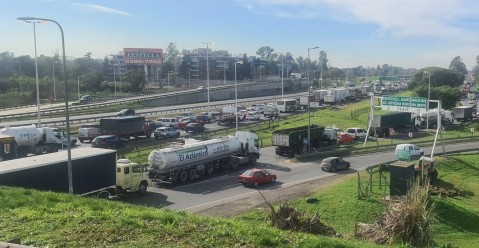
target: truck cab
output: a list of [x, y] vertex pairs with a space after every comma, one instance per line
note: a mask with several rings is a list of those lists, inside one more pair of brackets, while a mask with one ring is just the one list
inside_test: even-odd
[[117, 168], [116, 166], [117, 174], [116, 178], [117, 182], [116, 185], [122, 193], [135, 192], [142, 194], [146, 193], [148, 185], [151, 185], [151, 181], [148, 176], [148, 174], [142, 166], [138, 163], [134, 163], [127, 159], [119, 159], [117, 162]]
[[0, 162], [13, 159], [17, 157], [16, 150], [16, 146], [15, 137], [9, 135], [1, 134], [0, 135]]

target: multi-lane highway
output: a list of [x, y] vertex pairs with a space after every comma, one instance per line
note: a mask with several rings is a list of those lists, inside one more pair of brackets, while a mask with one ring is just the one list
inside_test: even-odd
[[[366, 169], [367, 167], [395, 160], [394, 151], [382, 153], [374, 153], [365, 155], [345, 157], [346, 160], [351, 162], [351, 169], [344, 171], [339, 171], [335, 173], [325, 172], [320, 169], [320, 161], [316, 161], [303, 163], [297, 163], [285, 158], [274, 155], [274, 147], [268, 147], [261, 150], [261, 157], [258, 161], [256, 167], [261, 168], [265, 168], [278, 175], [277, 183], [264, 185], [257, 188], [251, 187], [245, 187], [236, 181], [237, 176], [243, 171], [252, 167], [247, 165], [234, 171], [218, 171], [215, 175], [206, 178], [202, 178], [187, 184], [177, 184], [167, 185], [163, 184], [155, 187], [150, 187], [148, 192], [145, 196], [124, 198], [125, 202], [155, 207], [161, 207], [178, 210], [183, 210], [191, 212], [200, 212], [215, 207], [230, 203], [238, 203], [243, 202], [245, 198], [258, 196], [258, 189], [262, 191], [273, 193], [274, 198], [281, 198], [281, 193], [289, 188], [301, 184], [307, 184], [311, 186], [311, 182], [316, 183], [331, 177], [353, 173], [357, 171]], [[446, 145], [446, 152], [475, 148], [478, 148], [478, 144], [473, 143]], [[436, 146], [434, 153], [436, 155], [443, 153], [442, 146]], [[432, 148], [425, 148], [425, 154], [431, 154]], [[254, 207], [253, 204], [248, 207]]]

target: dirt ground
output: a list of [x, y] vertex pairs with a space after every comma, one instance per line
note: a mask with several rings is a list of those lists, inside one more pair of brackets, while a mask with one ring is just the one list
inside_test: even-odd
[[[307, 196], [319, 190], [329, 184], [345, 176], [346, 175], [336, 175], [329, 177], [320, 179], [278, 189], [279, 190], [261, 191], [269, 203], [273, 203], [284, 202], [293, 199]], [[253, 196], [240, 199], [236, 201], [220, 205], [198, 212], [198, 214], [217, 217], [229, 217], [233, 216], [258, 208], [263, 208], [267, 206], [262, 196], [258, 193]]]

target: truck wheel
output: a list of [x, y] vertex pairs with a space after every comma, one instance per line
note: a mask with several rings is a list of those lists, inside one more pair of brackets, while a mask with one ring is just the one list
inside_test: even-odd
[[184, 170], [180, 172], [178, 176], [178, 181], [181, 183], [185, 183], [188, 179], [188, 172], [185, 170]]
[[233, 158], [231, 164], [231, 168], [232, 170], [236, 170], [239, 166], [239, 159], [237, 158]]
[[102, 191], [98, 193], [97, 198], [100, 199], [109, 199], [110, 195], [111, 194], [107, 191]]
[[208, 166], [207, 164], [205, 169], [206, 175], [211, 175], [214, 171], [214, 166], [210, 164]]
[[144, 195], [147, 191], [147, 183], [143, 182], [139, 185], [138, 192], [139, 195]]
[[190, 169], [188, 173], [188, 178], [189, 180], [193, 180], [195, 179], [197, 174], [197, 170], [195, 169]]
[[257, 157], [254, 155], [252, 155], [250, 161], [251, 165], [255, 165], [257, 160]]
[[147, 132], [146, 134], [146, 138], [150, 139], [152, 135], [152, 133], [151, 132]]
[[84, 139], [80, 138], [79, 137], [79, 141], [82, 143], [84, 143]]

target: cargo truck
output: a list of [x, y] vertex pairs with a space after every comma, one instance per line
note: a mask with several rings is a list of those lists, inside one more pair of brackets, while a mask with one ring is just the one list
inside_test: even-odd
[[319, 104], [316, 100], [316, 96], [314, 95], [305, 95], [299, 97], [299, 102], [300, 108], [305, 109], [307, 109], [309, 104], [310, 109], [311, 108], [319, 108]]
[[258, 137], [256, 134], [246, 131], [237, 131], [234, 136], [222, 137], [205, 141], [201, 141], [182, 145], [173, 145], [172, 147], [154, 150], [149, 154], [148, 158], [150, 178], [157, 182], [176, 182], [183, 183], [189, 180], [193, 180], [199, 176], [212, 174], [215, 170], [220, 168], [235, 169], [240, 165], [249, 163], [253, 165], [255, 164], [260, 155], [260, 149]]
[[[67, 144], [67, 138], [65, 133], [60, 128], [44, 127], [37, 127], [34, 124], [30, 126], [8, 127], [8, 126], [0, 130], [0, 134], [14, 137], [15, 143], [15, 152], [18, 157], [25, 157], [31, 154], [38, 155], [40, 154], [56, 152], [60, 149], [66, 148]], [[76, 144], [76, 139], [72, 138], [70, 141], [72, 146]]]
[[306, 153], [309, 147], [313, 150], [336, 144], [336, 137], [333, 135], [325, 136], [325, 128], [321, 126], [315, 125], [311, 125], [309, 129], [310, 137], [310, 146], [308, 139], [308, 126], [297, 127], [288, 129], [276, 130], [272, 132], [272, 145], [277, 147], [275, 150], [277, 155], [284, 156], [292, 157], [297, 154], [301, 154]]
[[375, 134], [381, 137], [385, 137], [390, 135], [390, 131], [392, 130], [400, 132], [412, 127], [413, 121], [412, 123], [413, 118], [411, 113], [403, 112], [391, 112], [381, 115], [374, 115], [373, 120], [373, 126], [371, 127], [369, 135], [373, 136]]
[[[414, 115], [415, 117], [415, 125], [417, 129], [427, 127], [435, 127], [437, 126], [438, 116], [438, 110], [436, 109], [430, 109], [429, 111]], [[447, 110], [441, 109], [440, 112], [441, 120], [441, 124], [444, 125], [453, 124], [454, 120], [454, 117], [452, 112]], [[429, 125], [427, 124], [429, 121]]]
[[474, 107], [472, 106], [460, 106], [453, 108], [453, 111], [454, 119], [458, 121], [463, 121], [472, 120], [473, 118]]
[[[85, 148], [71, 149], [72, 186], [73, 194], [93, 196], [100, 198], [108, 198], [117, 194], [135, 193], [144, 194], [151, 183], [147, 173], [140, 164], [132, 162], [126, 159], [121, 159], [117, 161], [117, 155], [115, 150], [94, 148], [89, 147]], [[36, 157], [30, 157], [2, 162], [0, 169], [0, 185], [27, 188], [64, 193], [69, 193], [70, 186], [69, 181], [67, 151], [62, 151], [52, 154], [42, 155], [41, 160]]]
[[152, 126], [147, 123], [144, 116], [126, 116], [124, 117], [117, 117], [105, 119], [100, 119], [100, 129], [102, 135], [115, 135], [129, 140], [131, 137], [146, 136], [146, 138], [151, 138], [152, 134], [154, 131]]

